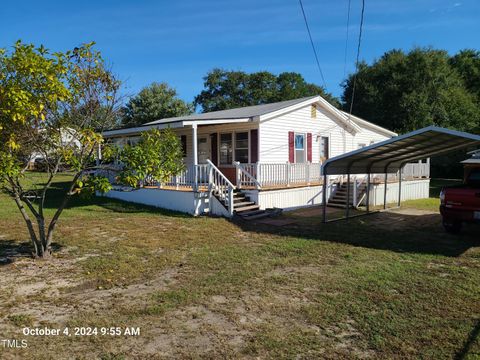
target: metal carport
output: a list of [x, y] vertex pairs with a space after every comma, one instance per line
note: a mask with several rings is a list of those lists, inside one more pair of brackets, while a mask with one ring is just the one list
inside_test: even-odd
[[399, 181], [399, 207], [401, 196], [402, 167], [407, 163], [443, 154], [471, 146], [480, 145], [480, 136], [473, 134], [433, 126], [429, 126], [412, 132], [389, 139], [327, 160], [322, 166], [323, 182], [323, 221], [327, 222], [326, 216], [327, 198], [327, 175], [347, 175], [347, 197], [345, 218], [349, 219], [350, 183], [350, 174], [367, 174], [367, 180], [367, 215], [370, 211], [369, 206], [370, 182], [371, 174], [385, 174], [385, 180], [384, 209], [386, 209], [387, 183], [388, 174], [400, 172]]

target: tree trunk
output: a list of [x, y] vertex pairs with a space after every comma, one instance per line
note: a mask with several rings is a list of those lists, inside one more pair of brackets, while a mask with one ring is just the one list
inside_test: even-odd
[[82, 172], [78, 172], [74, 177], [71, 185], [62, 202], [55, 213], [48, 227], [48, 231], [46, 237], [45, 243], [44, 245], [49, 254], [51, 253], [51, 244], [53, 239], [53, 235], [59, 218], [63, 211], [67, 205], [71, 197], [74, 193], [75, 184], [79, 177], [81, 176]]
[[32, 221], [31, 220], [19, 196], [15, 195], [14, 199], [26, 223], [30, 236], [34, 249], [34, 254], [32, 254], [36, 257], [43, 257], [44, 252], [43, 249], [42, 244], [38, 239], [35, 232]]
[[51, 255], [51, 242], [48, 242], [47, 240], [45, 228], [45, 221], [43, 217], [39, 217], [37, 220], [38, 224], [40, 238], [41, 248], [41, 255], [40, 253], [38, 257], [47, 258]]

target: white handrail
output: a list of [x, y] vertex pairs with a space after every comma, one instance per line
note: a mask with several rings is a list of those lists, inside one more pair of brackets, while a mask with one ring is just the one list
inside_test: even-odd
[[208, 193], [211, 194], [215, 191], [216, 194], [219, 198], [227, 207], [230, 215], [233, 216], [234, 206], [233, 194], [235, 187], [225, 176], [211, 161], [207, 159], [207, 163], [209, 168], [209, 176], [208, 180], [209, 186]]
[[242, 164], [237, 161], [232, 163], [236, 169], [237, 183], [237, 187], [241, 188], [243, 184], [255, 186], [256, 189], [261, 189], [261, 185], [257, 178], [248, 171], [247, 172], [247, 167], [258, 177], [258, 164]]
[[235, 188], [235, 184], [234, 186], [230, 181], [208, 158], [207, 160], [207, 164], [214, 169], [224, 181], [230, 186], [234, 188]]
[[[361, 176], [359, 177], [355, 177], [354, 182], [354, 196], [352, 200], [352, 205], [356, 208], [358, 208], [365, 197], [366, 195], [366, 191], [362, 194], [359, 191], [361, 185], [365, 182], [366, 182], [366, 178], [365, 176]], [[359, 194], [361, 194], [362, 195], [359, 199]]]

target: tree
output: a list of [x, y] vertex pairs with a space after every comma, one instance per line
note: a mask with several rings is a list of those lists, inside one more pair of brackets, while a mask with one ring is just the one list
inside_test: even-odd
[[122, 121], [122, 126], [129, 127], [139, 126], [145, 123], [156, 120], [169, 117], [173, 117], [191, 114], [193, 111], [193, 104], [184, 101], [178, 98], [176, 90], [170, 87], [165, 83], [154, 83], [142, 89], [135, 97], [131, 98], [123, 110], [124, 114]]
[[408, 53], [398, 50], [389, 51], [371, 65], [361, 62], [358, 72], [350, 75], [343, 85], [344, 91], [342, 98], [345, 110], [349, 110], [352, 97], [353, 84], [356, 75], [356, 82], [353, 109], [354, 114], [397, 132], [406, 132], [430, 125], [435, 125], [469, 131], [478, 127], [480, 119], [479, 105], [474, 96], [466, 87], [458, 71], [452, 68], [450, 59], [446, 51], [416, 48]]
[[466, 49], [461, 51], [450, 59], [450, 63], [453, 68], [459, 73], [464, 82], [466, 87], [470, 93], [477, 95], [477, 100], [480, 104], [480, 51], [470, 49]]
[[[0, 50], [0, 188], [14, 200], [26, 224], [32, 242], [34, 256], [47, 257], [51, 254], [51, 246], [55, 229], [59, 219], [68, 202], [76, 194], [110, 190], [110, 184], [105, 177], [92, 175], [95, 165], [95, 152], [103, 141], [102, 136], [94, 130], [102, 127], [100, 116], [115, 117], [115, 113], [118, 109], [118, 91], [120, 83], [107, 68], [99, 52], [93, 49], [94, 43], [86, 44], [65, 53], [52, 53], [42, 46], [37, 48], [18, 41], [11, 52], [4, 49]], [[45, 212], [45, 203], [50, 194], [49, 189], [59, 173], [61, 166], [68, 166], [72, 172], [72, 178], [51, 218], [47, 219]], [[41, 154], [45, 162], [45, 178], [35, 182], [30, 178], [26, 182], [28, 163], [33, 153]], [[64, 136], [65, 132], [71, 135], [67, 141]], [[105, 152], [105, 160], [109, 160], [107, 148]]]
[[170, 177], [178, 174], [184, 169], [182, 145], [177, 135], [170, 129], [161, 130], [154, 129], [142, 133], [140, 141], [135, 146], [126, 145], [123, 149], [119, 150], [118, 158], [124, 166], [119, 175], [119, 181], [134, 188], [142, 185], [145, 179], [149, 178], [160, 183], [167, 181]]
[[228, 71], [221, 69], [213, 69], [204, 78], [204, 88], [199, 95], [196, 96], [194, 102], [196, 106], [201, 106], [203, 112], [222, 110], [238, 107], [250, 106], [299, 98], [311, 96], [320, 95], [335, 106], [339, 105], [338, 100], [331, 95], [325, 92], [323, 88], [313, 84], [307, 83], [301, 75], [297, 73], [282, 73], [277, 76], [267, 71], [257, 72], [249, 74], [242, 71]]

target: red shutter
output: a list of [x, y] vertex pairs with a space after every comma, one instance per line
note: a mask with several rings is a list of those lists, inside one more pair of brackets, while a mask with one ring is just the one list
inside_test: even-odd
[[214, 134], [210, 134], [211, 142], [211, 161], [212, 161], [214, 165], [218, 166], [218, 154], [217, 133], [212, 133]]
[[288, 132], [288, 138], [289, 156], [288, 160], [290, 163], [294, 163], [295, 162], [295, 158], [294, 153], [295, 152], [294, 147], [295, 146], [294, 142], [295, 136], [294, 137], [294, 132]]
[[311, 133], [307, 133], [307, 162], [312, 162], [312, 135]]
[[259, 130], [255, 129], [250, 131], [250, 146], [251, 144], [250, 153], [250, 162], [255, 164], [258, 160], [258, 131]]

